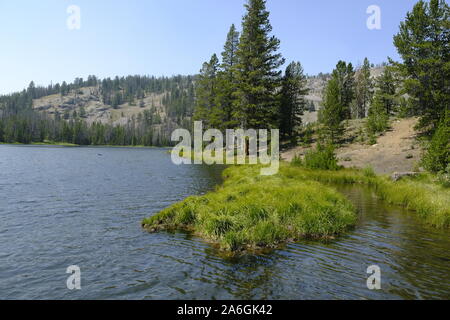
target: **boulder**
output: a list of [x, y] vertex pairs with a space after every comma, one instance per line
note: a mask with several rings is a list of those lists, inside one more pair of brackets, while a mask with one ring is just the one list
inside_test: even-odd
[[419, 172], [396, 172], [392, 174], [391, 179], [394, 181], [398, 181], [405, 177], [413, 177], [419, 174], [417, 173]]

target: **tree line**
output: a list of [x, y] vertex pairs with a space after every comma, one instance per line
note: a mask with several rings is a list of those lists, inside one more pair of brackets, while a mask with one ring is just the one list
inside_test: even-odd
[[[86, 81], [81, 78], [76, 78], [74, 82], [69, 84], [65, 83], [46, 86], [36, 86], [32, 81], [26, 90], [21, 92], [0, 96], [0, 142], [12, 143], [59, 142], [83, 145], [129, 145], [166, 146], [170, 145], [170, 134], [174, 126], [189, 127], [192, 118], [195, 95], [194, 85], [195, 76], [154, 77], [142, 76], [135, 76], [108, 78], [101, 80], [94, 76], [89, 76]], [[125, 125], [115, 125], [108, 123], [96, 122], [89, 124], [85, 121], [86, 111], [82, 104], [78, 109], [71, 112], [67, 108], [62, 114], [57, 110], [54, 116], [33, 110], [33, 100], [55, 94], [66, 96], [71, 93], [76, 97], [82, 88], [91, 88], [91, 94], [97, 95], [103, 103], [117, 109], [124, 103], [141, 107], [147, 107], [143, 99], [150, 94], [163, 94], [162, 102], [166, 116], [163, 120], [155, 106], [145, 109], [136, 116], [132, 116]]]
[[279, 128], [281, 136], [285, 139], [293, 140], [297, 134], [295, 128], [301, 125], [301, 116], [306, 108], [310, 108], [310, 104], [305, 100], [308, 90], [306, 86], [307, 80], [300, 62], [291, 62], [286, 68], [283, 74], [280, 69], [286, 61], [279, 52], [280, 40], [271, 34], [272, 29], [265, 0], [249, 0], [245, 5], [246, 13], [242, 21], [242, 31], [238, 31], [235, 25], [230, 26], [220, 61], [216, 54], [212, 55], [211, 59], [203, 64], [197, 81], [194, 119], [204, 121], [204, 126], [221, 130], [240, 128], [264, 129]]

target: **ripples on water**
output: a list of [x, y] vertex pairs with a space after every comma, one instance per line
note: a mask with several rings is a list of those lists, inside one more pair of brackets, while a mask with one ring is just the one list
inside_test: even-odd
[[[261, 256], [249, 255], [237, 258], [222, 258], [211, 246], [199, 239], [184, 233], [170, 233], [149, 234], [142, 230], [140, 224], [142, 219], [192, 194], [199, 194], [211, 189], [219, 180], [220, 170], [212, 167], [192, 166], [173, 166], [164, 149], [73, 148], [0, 146], [0, 299], [346, 299], [450, 298], [450, 285], [448, 278], [450, 267], [450, 240], [446, 232], [426, 227], [413, 215], [394, 207], [386, 206], [375, 198], [369, 191], [346, 187], [339, 187], [355, 204], [360, 212], [360, 224], [351, 232], [330, 243], [302, 242]], [[82, 273], [82, 291], [69, 291], [66, 287], [66, 268], [70, 265], [79, 265]], [[371, 291], [366, 288], [367, 267], [374, 264], [380, 265], [382, 273], [382, 291]]]

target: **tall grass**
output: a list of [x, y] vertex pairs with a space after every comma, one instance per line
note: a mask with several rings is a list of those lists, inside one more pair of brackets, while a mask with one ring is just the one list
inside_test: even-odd
[[380, 176], [376, 176], [371, 168], [367, 168], [363, 170], [349, 169], [343, 169], [338, 171], [310, 170], [286, 166], [282, 167], [283, 174], [288, 175], [294, 179], [313, 180], [326, 183], [361, 184], [372, 187], [376, 194], [381, 198], [391, 204], [399, 205], [416, 212], [423, 218], [426, 223], [438, 228], [450, 228], [450, 189], [438, 183], [431, 175], [423, 174], [416, 177], [405, 178], [396, 182], [387, 177]]
[[302, 166], [306, 168], [312, 169], [331, 170], [339, 170], [338, 161], [336, 157], [334, 146], [329, 144], [325, 146], [318, 144], [316, 148], [307, 152], [303, 160], [297, 156], [292, 160], [291, 164], [295, 166]]
[[260, 176], [259, 166], [233, 166], [224, 171], [225, 183], [215, 191], [202, 196], [191, 197], [166, 209], [152, 217], [144, 220], [143, 225], [148, 231], [171, 230], [189, 230], [204, 238], [217, 243], [221, 249], [234, 252], [238, 251], [268, 247], [274, 247], [286, 242], [304, 238], [330, 238], [341, 233], [356, 223], [356, 215], [352, 206], [345, 198], [336, 191], [317, 182], [293, 179], [281, 173], [268, 177]]
[[331, 238], [345, 231], [356, 223], [356, 214], [351, 204], [334, 189], [323, 184], [328, 183], [360, 184], [372, 187], [376, 194], [381, 198], [392, 204], [400, 205], [415, 211], [429, 224], [441, 228], [450, 228], [450, 190], [438, 184], [429, 175], [423, 175], [416, 178], [408, 178], [395, 182], [386, 177], [376, 176], [370, 167], [364, 170], [344, 169], [335, 171], [310, 169], [282, 163], [279, 173], [273, 176], [260, 176], [260, 166], [231, 166], [223, 172], [225, 182], [214, 191], [202, 196], [194, 196], [174, 205], [151, 217], [143, 220], [143, 227], [152, 232], [164, 230], [187, 230], [216, 243], [221, 249], [232, 252], [275, 247], [283, 243], [305, 238], [322, 239]]

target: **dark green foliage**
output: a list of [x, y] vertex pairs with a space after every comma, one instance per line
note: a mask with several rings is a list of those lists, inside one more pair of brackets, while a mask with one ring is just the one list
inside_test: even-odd
[[439, 125], [430, 142], [427, 150], [422, 160], [424, 167], [428, 170], [435, 173], [440, 172], [445, 172], [448, 168], [450, 161], [450, 112], [447, 112], [445, 116]]
[[238, 62], [236, 66], [238, 86], [235, 105], [237, 118], [242, 127], [258, 129], [276, 128], [278, 124], [278, 120], [279, 100], [276, 93], [281, 84], [281, 72], [278, 68], [283, 65], [284, 60], [278, 50], [281, 43], [275, 36], [271, 35], [272, 27], [269, 21], [269, 13], [266, 9], [266, 0], [249, 0], [245, 6], [247, 10], [242, 22], [242, 32], [237, 52]]
[[419, 127], [433, 132], [437, 127], [445, 112], [450, 105], [450, 8], [445, 0], [431, 0], [427, 2], [421, 0], [414, 7], [412, 11], [408, 13], [406, 19], [400, 25], [400, 31], [394, 38], [394, 43], [404, 63], [394, 64], [405, 79], [404, 84], [405, 91], [413, 98], [411, 102], [412, 114], [421, 116]]
[[367, 126], [371, 144], [375, 144], [376, 142], [375, 134], [381, 133], [387, 130], [389, 125], [389, 116], [393, 113], [397, 106], [397, 97], [395, 80], [390, 67], [388, 65], [384, 70], [381, 76], [376, 80], [376, 88], [374, 97], [368, 113]]
[[318, 144], [316, 148], [308, 152], [305, 156], [303, 160], [296, 159], [293, 163], [295, 165], [300, 165], [310, 169], [333, 170], [337, 170], [341, 167], [338, 166], [338, 161], [335, 154], [335, 149], [333, 145], [329, 144], [325, 146], [324, 145]]
[[392, 67], [386, 66], [384, 70], [380, 77], [376, 81], [376, 90], [377, 99], [379, 99], [378, 103], [381, 105], [384, 110], [385, 114], [392, 115], [397, 108], [398, 103], [397, 90], [396, 79], [392, 71]]
[[372, 100], [373, 90], [373, 83], [371, 77], [370, 65], [369, 60], [365, 58], [363, 66], [356, 72], [355, 93], [354, 100], [352, 104], [352, 112], [354, 118], [365, 118], [367, 114], [370, 104]]
[[327, 139], [332, 143], [338, 143], [343, 131], [343, 121], [351, 118], [351, 108], [355, 94], [354, 83], [355, 72], [351, 63], [348, 64], [343, 61], [339, 61], [332, 73], [331, 78], [328, 82], [324, 90], [323, 97], [323, 107], [320, 111], [319, 120], [323, 125], [323, 131]]
[[[247, 10], [242, 22], [242, 32], [240, 36], [233, 24], [229, 30], [222, 55], [222, 60], [220, 64], [215, 53], [209, 62], [204, 63], [196, 84], [195, 120], [203, 120], [205, 127], [221, 129], [246, 128], [260, 129], [278, 128], [280, 121], [280, 89], [282, 85], [281, 71], [279, 69], [285, 61], [278, 52], [279, 47], [279, 40], [271, 35], [272, 28], [269, 21], [269, 13], [266, 9], [265, 0], [249, 0], [245, 6]], [[301, 91], [299, 87], [303, 85], [303, 75], [296, 64], [294, 69], [294, 65], [290, 67], [291, 73], [286, 80], [283, 100], [294, 99], [285, 107], [294, 109], [290, 114], [297, 113], [304, 108], [300, 99]], [[298, 117], [296, 116], [291, 125], [295, 125], [298, 121]]]
[[[167, 131], [161, 130], [156, 126], [162, 124], [161, 116], [155, 107], [145, 110], [135, 118], [129, 119], [125, 125], [116, 125], [104, 123], [93, 123], [89, 125], [83, 121], [87, 115], [85, 107], [81, 105], [77, 110], [77, 96], [81, 89], [88, 90], [93, 98], [104, 99], [104, 103], [110, 103], [117, 108], [120, 104], [130, 102], [138, 98], [142, 99], [147, 94], [160, 94], [167, 91], [166, 97], [162, 101], [169, 118], [180, 126], [189, 127], [193, 110], [194, 96], [194, 77], [188, 76], [177, 76], [170, 78], [163, 78], [133, 76], [111, 79], [98, 80], [95, 76], [89, 76], [87, 82], [78, 77], [71, 85], [66, 83], [40, 87], [31, 82], [27, 89], [19, 93], [0, 96], [0, 142], [17, 143], [36, 143], [49, 142], [72, 143], [87, 145], [129, 145], [166, 146], [170, 144]], [[58, 93], [66, 95], [72, 93], [76, 96], [68, 102], [72, 109], [66, 107], [63, 114], [56, 112], [54, 117], [42, 112], [35, 111], [32, 107], [33, 100], [49, 95]]]
[[218, 88], [216, 98], [216, 103], [220, 111], [220, 116], [222, 120], [222, 125], [217, 128], [223, 129], [237, 127], [239, 124], [235, 117], [234, 104], [235, 104], [237, 87], [238, 85], [236, 71], [236, 66], [238, 61], [237, 52], [239, 44], [239, 33], [236, 29], [234, 23], [230, 29], [224, 46], [224, 50], [222, 53], [222, 61], [221, 68], [218, 75]]
[[194, 120], [204, 120], [204, 126], [208, 128], [217, 128], [217, 126], [221, 124], [221, 111], [219, 107], [216, 103], [216, 98], [218, 90], [218, 81], [219, 61], [216, 55], [214, 53], [209, 62], [205, 62], [200, 72], [196, 86], [196, 103]]
[[289, 140], [294, 141], [297, 136], [295, 133], [296, 128], [302, 124], [302, 120], [301, 117], [307, 107], [307, 102], [305, 98], [309, 91], [307, 87], [307, 81], [303, 72], [303, 68], [299, 62], [292, 62], [287, 66], [282, 83], [280, 113], [280, 129], [281, 137]]
[[332, 76], [337, 82], [339, 90], [339, 103], [342, 107], [339, 116], [342, 120], [351, 118], [351, 104], [354, 98], [354, 81], [355, 73], [352, 64], [350, 63], [347, 64], [345, 61], [339, 61], [333, 71]]
[[343, 130], [343, 126], [342, 124], [344, 112], [343, 111], [344, 107], [341, 103], [340, 94], [339, 83], [337, 78], [334, 75], [331, 80], [329, 80], [325, 88], [324, 93], [323, 107], [320, 113], [320, 121], [324, 127], [324, 132], [326, 136], [330, 141], [334, 143], [338, 142]]

